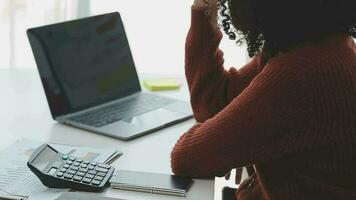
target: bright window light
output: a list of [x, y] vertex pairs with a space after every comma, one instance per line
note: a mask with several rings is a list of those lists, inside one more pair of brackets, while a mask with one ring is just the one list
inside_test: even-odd
[[[30, 68], [34, 69], [36, 66], [26, 34], [26, 29], [34, 27], [87, 16], [117, 11], [121, 14], [125, 27], [136, 66], [138, 72], [144, 73], [165, 74], [184, 74], [184, 49], [186, 36], [190, 26], [190, 18], [192, 1], [184, 0], [162, 0], [140, 1], [140, 2], [129, 0], [17, 0], [0, 0], [0, 27], [2, 31], [0, 33], [1, 52], [0, 57], [0, 68]], [[235, 66], [240, 67], [247, 61], [247, 54], [245, 48], [236, 47], [235, 43], [224, 38], [220, 46], [225, 51], [225, 67]]]

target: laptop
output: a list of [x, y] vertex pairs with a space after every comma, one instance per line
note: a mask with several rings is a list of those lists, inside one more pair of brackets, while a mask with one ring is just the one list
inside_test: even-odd
[[119, 13], [115, 12], [51, 25], [28, 29], [27, 33], [42, 83], [53, 119], [61, 123], [93, 132], [125, 140], [129, 140], [193, 117], [191, 105], [187, 102], [142, 92], [139, 80], [122, 21]]

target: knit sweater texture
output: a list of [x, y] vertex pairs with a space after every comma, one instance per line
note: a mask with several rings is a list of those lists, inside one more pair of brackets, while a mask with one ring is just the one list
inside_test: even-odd
[[257, 56], [245, 66], [238, 70], [232, 68], [225, 70], [223, 66], [224, 61], [222, 51], [218, 48], [223, 34], [212, 27], [204, 11], [192, 9], [192, 17], [191, 26], [186, 41], [185, 69], [191, 97], [191, 103], [197, 124], [180, 137], [171, 154], [171, 166], [174, 174], [196, 178], [207, 178], [217, 176], [222, 176], [234, 168], [240, 168], [244, 166], [255, 166], [256, 172], [239, 186], [237, 193], [238, 200], [356, 200], [356, 45], [349, 35], [334, 35], [323, 41], [299, 47], [273, 57], [263, 66], [261, 56]]

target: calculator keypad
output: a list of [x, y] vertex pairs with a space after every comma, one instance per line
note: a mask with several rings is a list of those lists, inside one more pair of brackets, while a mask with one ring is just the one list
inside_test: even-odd
[[80, 159], [76, 159], [73, 157], [65, 157], [67, 158], [62, 160], [66, 160], [65, 164], [59, 169], [55, 175], [55, 176], [59, 178], [63, 178], [68, 180], [72, 180], [76, 182], [80, 182], [86, 184], [95, 186], [99, 186], [104, 179], [111, 168], [111, 166], [109, 165], [103, 164], [99, 164], [94, 162], [84, 161]]
[[56, 176], [59, 177], [61, 177], [65, 174], [62, 172], [57, 172]]

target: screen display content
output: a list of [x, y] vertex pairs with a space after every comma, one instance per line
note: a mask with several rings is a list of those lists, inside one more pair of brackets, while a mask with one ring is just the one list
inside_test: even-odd
[[32, 33], [40, 44], [43, 54], [49, 59], [38, 61], [43, 64], [38, 66], [41, 77], [51, 109], [52, 113], [56, 116], [69, 113], [110, 101], [132, 94], [141, 90], [134, 63], [121, 19], [119, 13], [113, 13], [104, 15], [47, 26], [41, 29], [33, 30]]
[[35, 158], [31, 164], [39, 170], [43, 171], [45, 168], [50, 162], [57, 154], [57, 152], [48, 147], [45, 147], [40, 154]]

